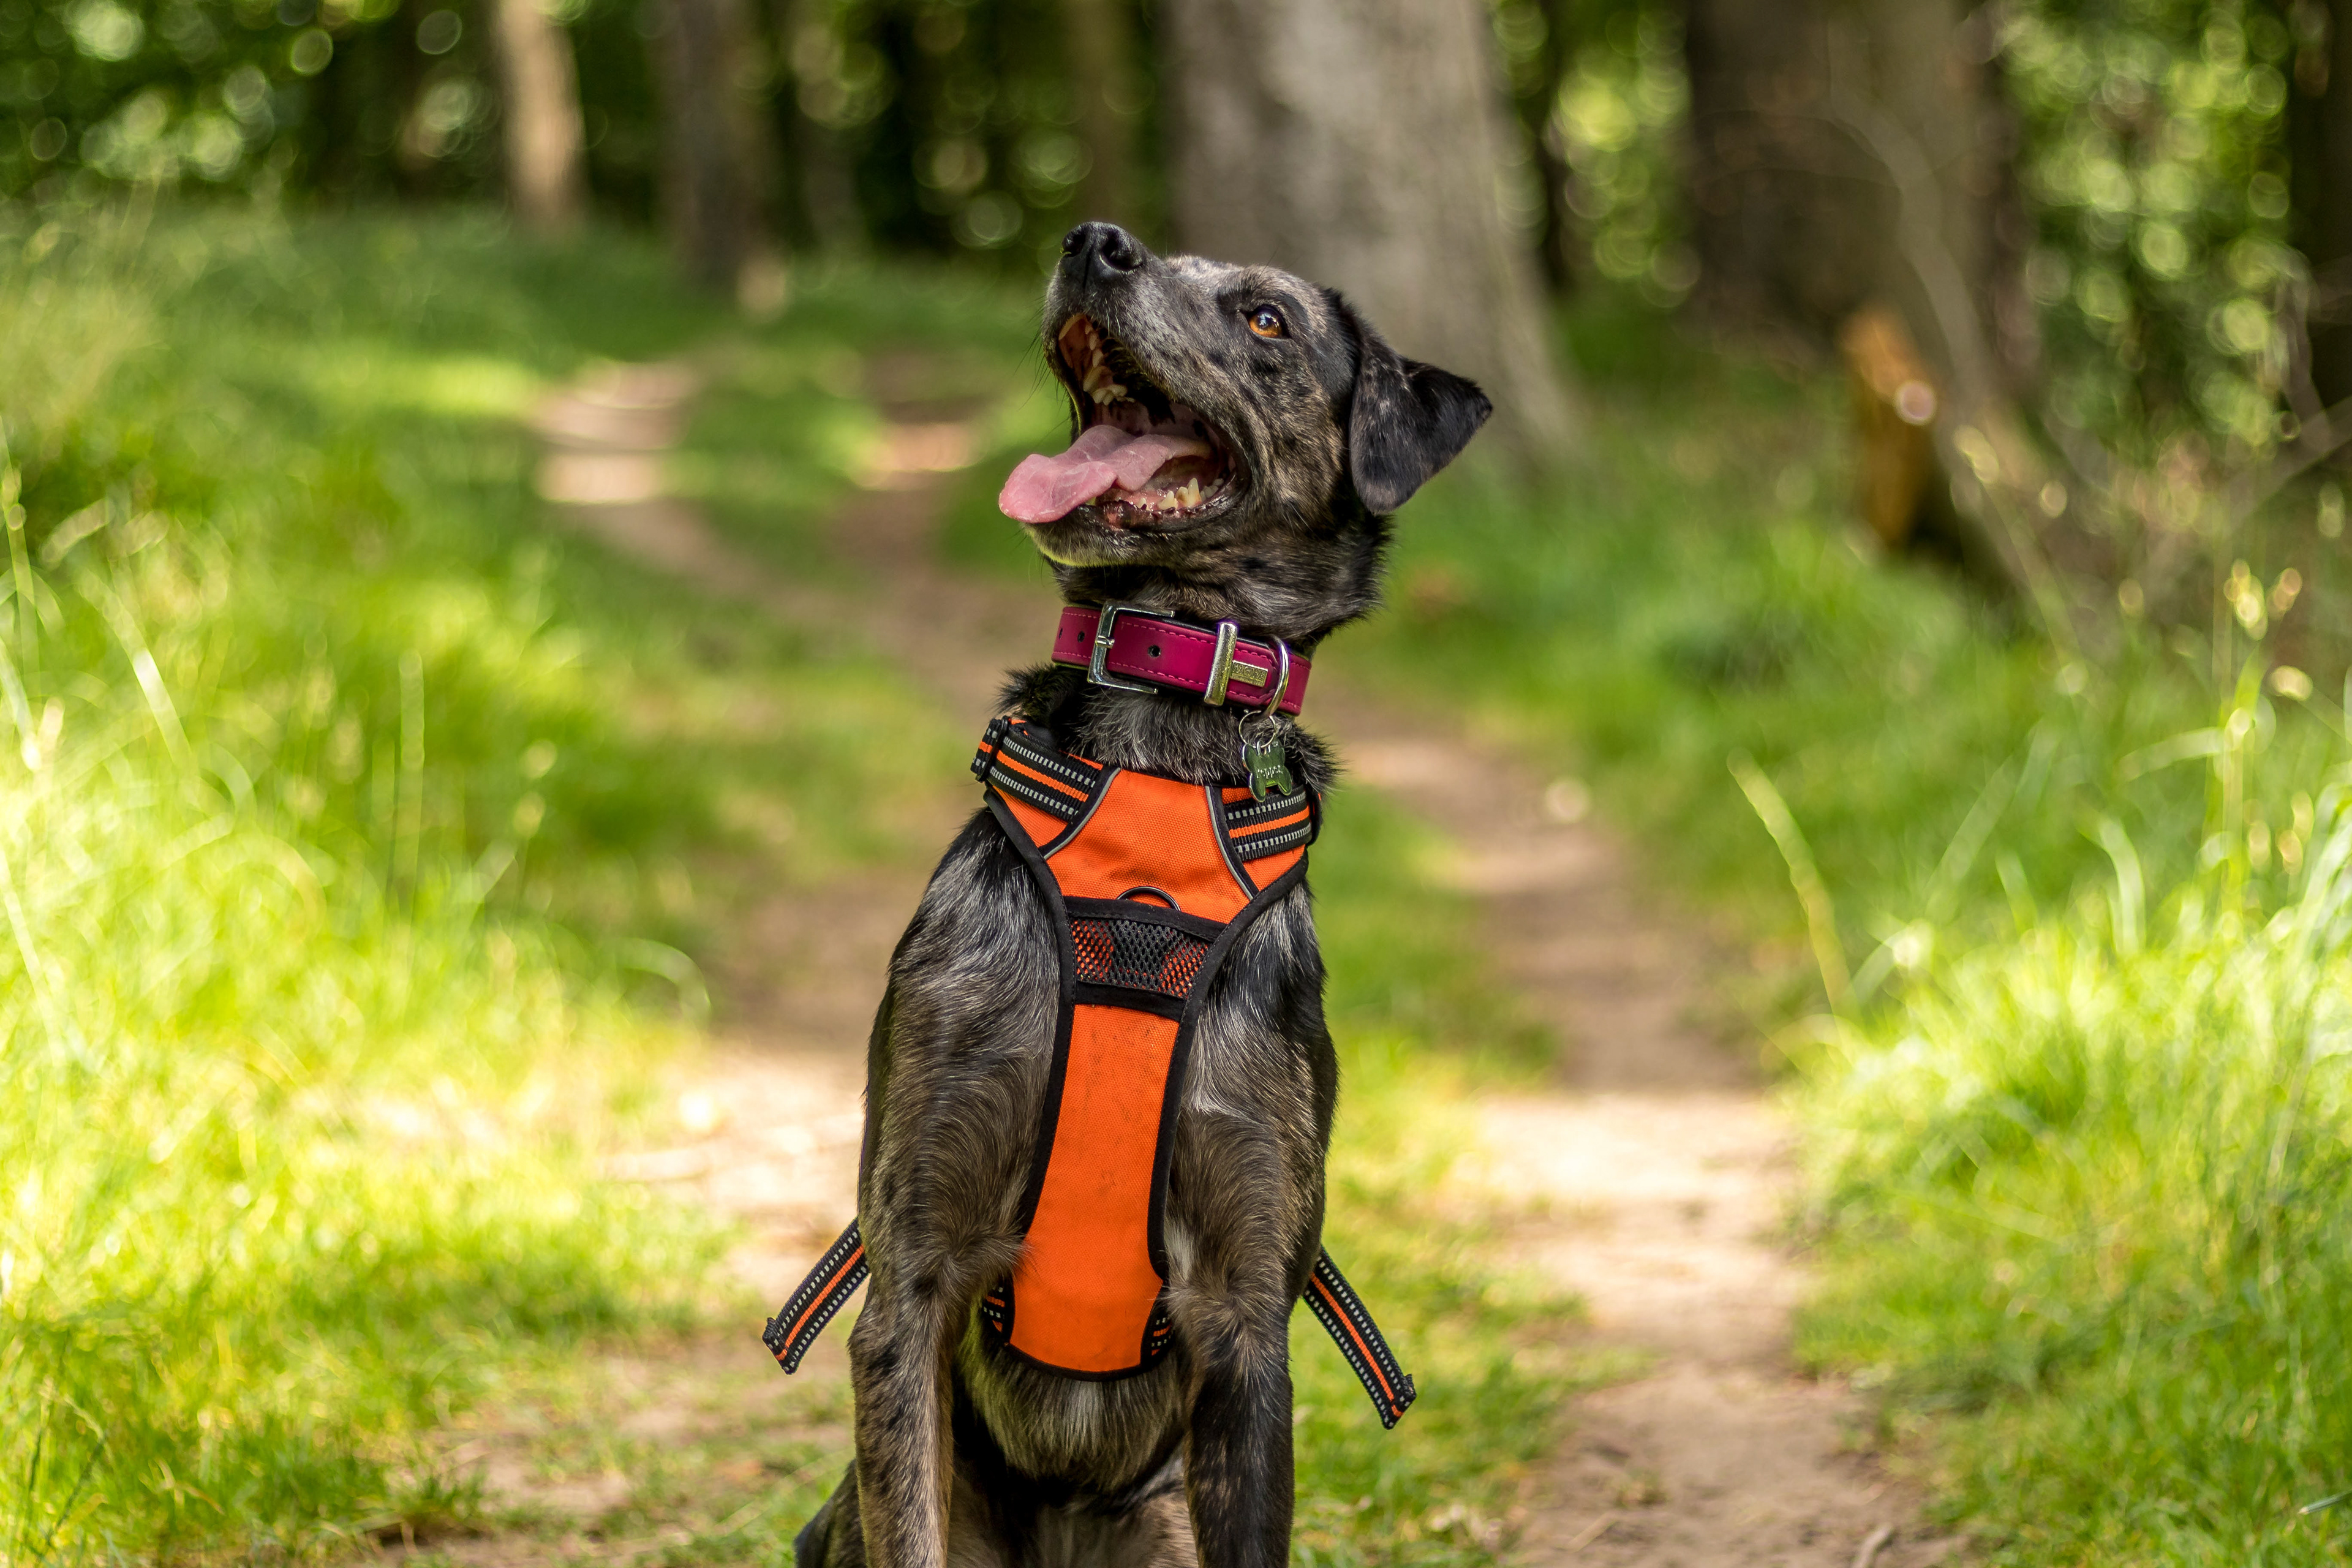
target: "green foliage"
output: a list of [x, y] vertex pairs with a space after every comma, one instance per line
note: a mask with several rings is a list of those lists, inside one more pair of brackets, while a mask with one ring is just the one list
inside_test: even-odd
[[2016, 7], [2005, 12], [1999, 58], [2024, 133], [2021, 171], [2039, 230], [2024, 275], [2047, 334], [2049, 411], [2141, 461], [2187, 437], [2254, 456], [2272, 448], [2307, 279], [2303, 260], [2287, 246], [2288, 185], [2283, 142], [2291, 35], [2272, 6], [2235, 0], [2095, 0]]
[[[1079, 125], [1078, 95], [1104, 92], [1132, 135], [1148, 136], [1153, 125], [1153, 79], [1139, 58], [1112, 60], [1113, 81], [1087, 80], [1067, 8], [1056, 0], [1002, 0], [987, 5], [917, 3], [913, 0], [827, 0], [808, 8], [789, 47], [798, 76], [796, 106], [834, 141], [853, 173], [865, 232], [887, 246], [1002, 256], [1024, 279], [1077, 217], [1074, 200], [1095, 156]], [[1130, 0], [1100, 0], [1097, 26], [1131, 37], [1140, 27], [1142, 8]], [[1151, 211], [1157, 178], [1139, 158], [1133, 188], [1121, 194], [1134, 217]]]
[[11, 117], [0, 125], [0, 195], [21, 195], [58, 168], [83, 168], [99, 179], [132, 183], [230, 182], [250, 175], [279, 136], [283, 123], [304, 109], [308, 79], [327, 63], [319, 52], [327, 34], [280, 26], [268, 7], [189, 0], [171, 6], [121, 4], [119, 0], [11, 0], [0, 8], [0, 109]]
[[1560, 82], [1551, 134], [1558, 138], [1570, 177], [1568, 200], [1580, 226], [1582, 246], [1600, 279], [1631, 286], [1651, 305], [1676, 304], [1697, 282], [1696, 258], [1683, 242], [1677, 171], [1689, 109], [1679, 16], [1663, 5], [1622, 6], [1580, 43]]

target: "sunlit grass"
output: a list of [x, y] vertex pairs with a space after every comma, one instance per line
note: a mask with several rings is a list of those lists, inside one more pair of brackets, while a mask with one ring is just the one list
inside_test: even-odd
[[[417, 1434], [468, 1394], [501, 1337], [573, 1337], [689, 1312], [716, 1242], [709, 1227], [593, 1179], [590, 1162], [661, 1035], [555, 949], [556, 932], [484, 916], [484, 894], [513, 857], [504, 843], [468, 861], [425, 834], [416, 724], [392, 771], [391, 832], [377, 854], [307, 835], [297, 806], [331, 784], [281, 763], [256, 780], [213, 727], [200, 659], [210, 616], [169, 612], [175, 596], [205, 597], [164, 552], [61, 584], [30, 572], [16, 529], [16, 569], [0, 594], [10, 687], [39, 712], [0, 770], [0, 1444], [13, 1479], [0, 1510], [10, 1556], [65, 1562], [234, 1540], [299, 1552], [399, 1521], [420, 1479], [401, 1472]], [[121, 646], [94, 658], [42, 631], [49, 617], [67, 629], [112, 623]]]
[[[480, 1489], [424, 1440], [517, 1363], [579, 1343], [699, 1321], [710, 1310], [719, 1227], [595, 1177], [596, 1153], [628, 1134], [703, 992], [688, 956], [744, 889], [792, 888], [904, 849], [900, 820], [916, 801], [871, 740], [961, 760], [901, 681], [866, 654], [697, 602], [551, 535], [529, 487], [532, 441], [517, 421], [547, 385], [603, 356], [667, 350], [732, 324], [671, 290], [648, 247], [614, 244], [592, 259], [530, 250], [475, 216], [278, 226], [266, 216], [112, 213], [0, 233], [8, 534], [0, 579], [0, 1556], [21, 1563], [328, 1552], [472, 1511]], [[777, 449], [835, 488], [841, 464], [786, 426]]]
[[[2198, 1564], [2340, 1563], [2352, 1547], [2328, 1501], [2352, 1489], [2352, 1345], [2342, 1332], [2352, 1261], [2352, 805], [2338, 765], [2327, 768], [2294, 869], [2250, 868], [2244, 833], [2216, 816], [2205, 868], [2143, 892], [2132, 845], [2118, 837], [2115, 878], [2021, 923], [2015, 934], [1927, 967], [1886, 1012], [1818, 1060], [1799, 1100], [1811, 1121], [1835, 1285], [1808, 1320], [1811, 1354], [1865, 1369], [1906, 1411], [1960, 1413], [1937, 1428], [1955, 1504], [1992, 1540], [1999, 1562], [2140, 1561]], [[2216, 775], [2248, 764], [2247, 729], [2214, 763]]]

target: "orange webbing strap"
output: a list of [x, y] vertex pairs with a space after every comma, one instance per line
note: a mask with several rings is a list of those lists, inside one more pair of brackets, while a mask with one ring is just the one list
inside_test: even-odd
[[[1326, 1252], [1320, 1250], [1304, 1299], [1360, 1379], [1385, 1429], [1391, 1428], [1418, 1395], [1414, 1380], [1402, 1370], [1367, 1308]], [[762, 1339], [787, 1374], [796, 1371], [808, 1348], [869, 1275], [857, 1223], [854, 1221], [767, 1327]], [[983, 1314], [1003, 1312], [1004, 1301], [992, 1296], [982, 1307]], [[1155, 1315], [1153, 1331], [1163, 1336], [1168, 1331], [1163, 1320]]]
[[1327, 1249], [1319, 1253], [1304, 1299], [1326, 1329], [1360, 1378], [1385, 1428], [1391, 1428], [1418, 1395], [1414, 1382], [1400, 1366], [1364, 1304], [1330, 1258]]
[[764, 1330], [762, 1340], [788, 1375], [796, 1371], [808, 1348], [866, 1280], [869, 1272], [857, 1220], [854, 1220]]

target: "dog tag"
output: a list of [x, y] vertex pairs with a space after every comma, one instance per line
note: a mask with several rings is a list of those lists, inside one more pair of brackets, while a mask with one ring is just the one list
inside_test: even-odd
[[1297, 786], [1287, 764], [1280, 728], [1272, 726], [1255, 731], [1244, 725], [1241, 742], [1242, 761], [1249, 777], [1249, 785], [1254, 799], [1263, 801], [1272, 795], [1289, 795]]

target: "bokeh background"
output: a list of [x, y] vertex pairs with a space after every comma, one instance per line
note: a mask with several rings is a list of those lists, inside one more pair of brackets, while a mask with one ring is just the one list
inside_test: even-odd
[[[774, 1563], [842, 1458], [846, 1389], [821, 1377], [754, 1409], [729, 1394], [770, 1264], [822, 1247], [857, 1084], [821, 1067], [855, 1045], [879, 959], [946, 831], [990, 663], [876, 634], [930, 603], [986, 626], [1050, 600], [993, 490], [1017, 457], [1067, 437], [1034, 353], [1036, 289], [1073, 221], [1112, 217], [1155, 245], [1281, 263], [1349, 290], [1404, 351], [1480, 376], [1501, 410], [1470, 458], [1403, 513], [1389, 611], [1331, 648], [1377, 700], [1541, 777], [1554, 819], [1607, 821], [1704, 959], [1690, 1008], [1780, 1097], [1805, 1152], [1791, 1226], [1820, 1270], [1796, 1353], [1869, 1396], [1871, 1434], [1988, 1562], [2343, 1563], [2352, 1472], [2352, 1040], [2347, 442], [2352, 442], [2352, 18], [2340, 0], [0, 0], [0, 1563], [31, 1564], [429, 1554]], [[1302, 1563], [1494, 1562], [1578, 1392], [1629, 1370], [1577, 1337], [1575, 1306], [1497, 1261], [1497, 1214], [1445, 1185], [1475, 1095], [1570, 1071], [1577, 1046], [1511, 997], [1435, 828], [1370, 791], [1316, 852], [1350, 1097], [1331, 1222], [1431, 1391], [1395, 1438], [1362, 1431], [1344, 1374], [1302, 1345]], [[788, 1105], [755, 1203], [692, 1188], [761, 1093]], [[730, 1079], [747, 1040], [814, 1076]], [[704, 1411], [688, 1427], [611, 1419], [628, 1399]]]

